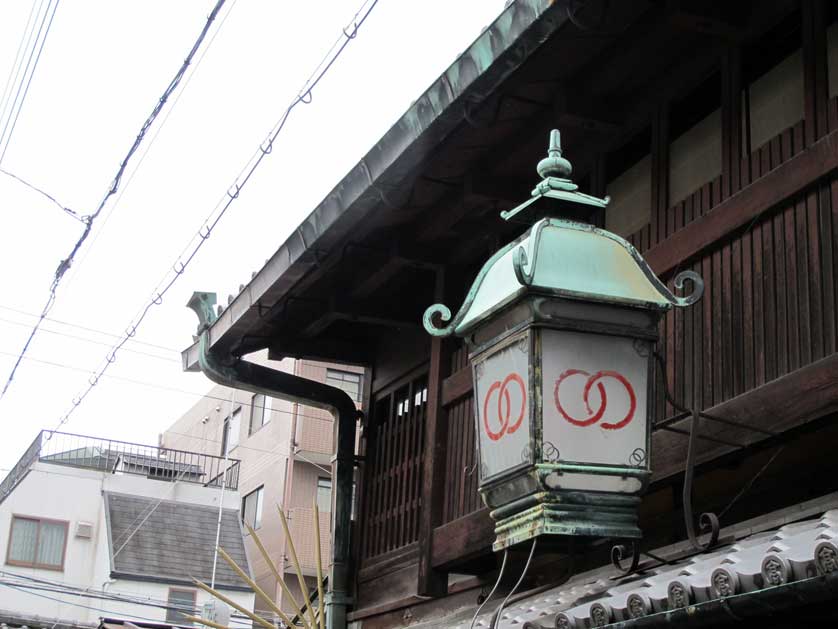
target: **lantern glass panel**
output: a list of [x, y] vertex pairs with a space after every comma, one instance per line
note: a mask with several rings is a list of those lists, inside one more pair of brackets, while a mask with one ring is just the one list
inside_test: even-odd
[[516, 336], [499, 349], [476, 359], [474, 363], [475, 385], [475, 400], [478, 424], [477, 431], [481, 458], [480, 475], [481, 481], [501, 473], [532, 462], [531, 445], [531, 431], [530, 368], [530, 334]]
[[649, 354], [649, 342], [631, 338], [558, 330], [544, 329], [542, 333], [543, 409], [543, 451], [546, 462], [572, 462], [600, 465], [645, 467], [648, 429], [647, 420]]

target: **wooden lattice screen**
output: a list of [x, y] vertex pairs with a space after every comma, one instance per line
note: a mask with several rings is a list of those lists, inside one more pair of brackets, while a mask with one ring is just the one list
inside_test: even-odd
[[427, 376], [423, 375], [374, 401], [372, 420], [368, 428], [365, 479], [364, 536], [361, 542], [361, 559], [367, 560], [413, 543], [418, 539], [421, 479], [424, 431], [427, 409]]

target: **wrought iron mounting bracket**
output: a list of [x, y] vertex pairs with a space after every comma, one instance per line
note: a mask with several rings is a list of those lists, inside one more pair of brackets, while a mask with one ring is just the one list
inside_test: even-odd
[[[662, 376], [665, 400], [679, 413], [655, 424], [654, 430], [664, 429], [689, 436], [682, 494], [685, 527], [692, 550], [685, 553], [684, 557], [709, 550], [718, 545], [720, 530], [719, 516], [712, 512], [702, 512], [698, 519], [698, 531], [697, 533], [692, 501], [697, 441], [703, 439], [742, 448], [749, 444], [737, 443], [700, 434], [700, 424], [703, 419], [772, 437], [780, 434], [775, 431], [751, 425], [693, 408], [688, 408], [683, 404], [677, 402], [668, 387], [664, 357], [659, 352], [655, 352], [654, 357]], [[631, 547], [629, 565], [622, 563], [629, 558], [629, 550], [625, 544], [618, 544], [612, 547], [611, 555], [612, 563], [619, 572], [621, 577], [645, 568], [640, 563], [641, 554], [647, 556], [661, 564], [671, 563], [672, 559], [667, 560], [640, 549], [640, 542], [632, 540], [628, 543]], [[670, 425], [690, 417], [690, 424], [688, 430], [676, 429]], [[710, 536], [703, 541], [699, 537], [705, 534]]]

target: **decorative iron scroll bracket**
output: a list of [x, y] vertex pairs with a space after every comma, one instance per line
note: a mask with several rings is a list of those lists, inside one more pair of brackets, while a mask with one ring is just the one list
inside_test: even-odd
[[[654, 356], [662, 375], [664, 384], [663, 389], [666, 400], [681, 414], [665, 420], [666, 424], [660, 427], [665, 429], [667, 425], [682, 418], [690, 417], [689, 437], [683, 489], [683, 505], [686, 529], [690, 543], [696, 550], [703, 551], [714, 547], [718, 542], [720, 526], [718, 516], [711, 512], [701, 513], [698, 522], [701, 533], [709, 533], [709, 537], [705, 542], [701, 542], [696, 534], [692, 503], [692, 493], [694, 477], [697, 438], [700, 438], [700, 424], [703, 419], [773, 437], [779, 434], [777, 432], [704, 412], [694, 407], [689, 409], [675, 401], [667, 383], [664, 359], [660, 353], [655, 352]], [[727, 442], [736, 447], [746, 447], [747, 444]]]
[[[678, 413], [655, 424], [653, 430], [665, 430], [689, 436], [682, 493], [685, 527], [690, 544], [695, 551], [704, 552], [716, 546], [719, 541], [720, 524], [718, 516], [711, 512], [704, 512], [699, 515], [697, 532], [692, 500], [697, 441], [701, 439], [743, 449], [747, 444], [700, 434], [700, 425], [702, 419], [773, 437], [779, 434], [775, 431], [751, 425], [686, 406], [676, 402], [668, 386], [664, 359], [659, 352], [655, 352], [654, 357], [660, 370], [664, 384], [663, 389], [666, 400]], [[640, 556], [645, 555], [661, 563], [670, 562], [641, 550], [639, 542], [631, 541], [631, 557], [627, 567], [623, 562], [629, 558], [629, 549], [623, 544], [614, 545], [611, 554], [612, 563], [622, 576], [641, 570]], [[689, 429], [673, 428], [672, 424], [690, 417]], [[700, 536], [706, 534], [710, 536], [701, 541]]]

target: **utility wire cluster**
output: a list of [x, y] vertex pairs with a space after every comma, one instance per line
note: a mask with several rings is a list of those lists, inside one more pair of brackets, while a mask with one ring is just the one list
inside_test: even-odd
[[[311, 103], [313, 91], [341, 55], [351, 41], [355, 39], [359, 30], [377, 4], [378, 0], [364, 0], [361, 6], [324, 56], [244, 167], [232, 185], [212, 210], [164, 278], [153, 292], [151, 298], [142, 308], [126, 329], [124, 336], [110, 349], [101, 367], [88, 379], [88, 384], [78, 396], [74, 397], [69, 408], [60, 419], [54, 430], [59, 430], [86, 398], [116, 359], [117, 352], [136, 335], [138, 329], [154, 306], [162, 304], [164, 297], [183, 274], [201, 249], [227, 211], [235, 201], [265, 157], [272, 152], [274, 143], [286, 124], [292, 112], [298, 105]], [[219, 0], [218, 9], [224, 0]]]
[[[61, 582], [0, 570], [0, 584], [18, 591], [68, 605], [107, 613], [116, 616], [122, 613], [116, 611], [55, 598], [44, 593], [54, 594], [79, 598], [104, 601], [99, 605], [104, 605], [109, 602], [124, 603], [155, 609], [169, 610], [187, 614], [195, 614], [198, 610], [192, 606], [174, 604], [168, 601], [137, 593], [121, 591], [112, 591], [76, 586]], [[234, 614], [230, 623], [250, 626], [250, 621], [240, 614]], [[142, 619], [159, 622], [159, 618], [146, 617]]]
[[40, 2], [34, 2], [16, 54], [15, 60], [8, 76], [0, 104], [0, 156], [0, 165], [5, 156], [25, 101], [36, 70], [60, 0], [40, 0]]
[[81, 218], [84, 225], [83, 232], [73, 246], [68, 256], [59, 263], [50, 286], [48, 298], [39, 318], [32, 330], [11, 371], [0, 395], [0, 400], [5, 396], [20, 364], [40, 326], [54, 304], [58, 287], [64, 275], [73, 263], [76, 254], [89, 235], [94, 223], [104, 208], [108, 200], [118, 191], [121, 180], [129, 161], [141, 144], [147, 132], [172, 94], [178, 86], [207, 33], [226, 0], [217, 0], [216, 4], [207, 18], [202, 30], [185, 60], [142, 126], [131, 147], [122, 161], [108, 190], [93, 213]]

